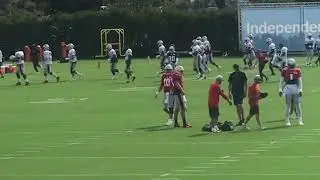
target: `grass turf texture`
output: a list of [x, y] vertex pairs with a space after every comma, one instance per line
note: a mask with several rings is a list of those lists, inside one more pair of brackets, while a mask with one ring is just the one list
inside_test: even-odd
[[[271, 78], [271, 82], [262, 85], [262, 91], [268, 92], [270, 96], [261, 102], [262, 119], [269, 130], [263, 131], [255, 130], [256, 124], [254, 118], [250, 124], [253, 129], [249, 132], [237, 131], [212, 135], [200, 132], [203, 124], [208, 122], [207, 101], [207, 91], [213, 77], [220, 73], [227, 79], [233, 63], [240, 63], [241, 59], [216, 59], [223, 67], [219, 73], [213, 66], [209, 80], [195, 81], [191, 69], [192, 59], [181, 59], [186, 71], [185, 87], [188, 99], [188, 120], [193, 125], [193, 129], [175, 129], [161, 126], [166, 123], [167, 117], [162, 111], [162, 97], [154, 99], [155, 92], [159, 82], [159, 77], [153, 77], [160, 64], [155, 60], [150, 64], [145, 60], [135, 60], [134, 65], [137, 78], [135, 85], [123, 83], [126, 79], [110, 80], [109, 67], [103, 66], [98, 70], [96, 61], [79, 61], [78, 69], [85, 75], [83, 79], [71, 82], [68, 72], [68, 64], [54, 64], [53, 70], [59, 72], [62, 82], [56, 83], [42, 84], [42, 73], [34, 74], [30, 65], [26, 68], [32, 84], [28, 87], [14, 87], [16, 80], [13, 74], [2, 80], [0, 86], [2, 98], [0, 129], [0, 180], [54, 180], [58, 179], [69, 180], [156, 180], [205, 180], [220, 178], [231, 180], [240, 179], [281, 180], [286, 179], [297, 180], [303, 178], [315, 180], [320, 178], [318, 168], [320, 156], [319, 152], [317, 110], [320, 88], [316, 78], [319, 68], [303, 68], [304, 86], [303, 107], [305, 127], [294, 126], [290, 128], [283, 127], [283, 99], [278, 96], [278, 85], [279, 73]], [[221, 108], [221, 121], [230, 120], [236, 122], [235, 108], [222, 101]], [[247, 74], [251, 83], [256, 72], [249, 70]], [[43, 102], [54, 98], [56, 103]], [[227, 81], [222, 85], [227, 91]], [[120, 63], [118, 68], [123, 68], [124, 64]], [[246, 114], [248, 105], [245, 100]]]

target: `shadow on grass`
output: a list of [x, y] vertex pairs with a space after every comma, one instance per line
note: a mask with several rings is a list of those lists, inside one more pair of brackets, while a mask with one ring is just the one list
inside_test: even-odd
[[201, 132], [203, 133], [198, 133], [193, 135], [187, 136], [191, 138], [201, 137], [212, 134], [213, 133], [207, 132]]
[[264, 123], [268, 124], [282, 122], [286, 122], [282, 119], [280, 119], [278, 120], [267, 121]]
[[139, 128], [136, 130], [141, 130], [149, 132], [162, 131], [172, 130], [176, 128], [170, 127], [172, 126], [161, 125], [157, 125], [155, 126], [148, 126]]

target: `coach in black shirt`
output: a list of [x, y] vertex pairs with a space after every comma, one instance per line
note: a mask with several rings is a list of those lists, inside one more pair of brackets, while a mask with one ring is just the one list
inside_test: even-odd
[[238, 126], [243, 124], [245, 119], [244, 114], [244, 110], [242, 105], [243, 103], [243, 99], [246, 97], [247, 93], [247, 78], [245, 73], [241, 71], [240, 72], [240, 68], [238, 64], [234, 64], [233, 66], [234, 72], [231, 73], [228, 80], [229, 84], [229, 98], [232, 99], [233, 99], [234, 104], [236, 107], [239, 120]]

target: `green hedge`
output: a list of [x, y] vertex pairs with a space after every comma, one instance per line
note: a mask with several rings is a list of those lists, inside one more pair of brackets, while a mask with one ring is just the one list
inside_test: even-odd
[[[236, 49], [237, 45], [237, 21], [236, 12], [229, 10], [217, 11], [213, 10], [207, 11], [195, 11], [189, 12], [166, 9], [162, 12], [150, 9], [137, 13], [133, 13], [123, 10], [111, 10], [108, 12], [85, 12], [70, 14], [57, 14], [53, 16], [41, 17], [25, 16], [21, 17], [4, 17], [0, 18], [0, 48], [8, 55], [14, 48], [22, 48], [25, 44], [29, 44], [37, 42], [43, 43], [48, 41], [54, 48], [55, 54], [59, 53], [59, 44], [61, 40], [72, 41], [77, 47], [80, 57], [85, 58], [99, 54], [100, 46], [100, 39], [99, 35], [102, 28], [124, 28], [126, 32], [126, 44], [131, 46], [139, 56], [144, 56], [151, 53], [145, 48], [149, 45], [153, 46], [149, 49], [153, 49], [152, 53], [155, 53], [155, 44], [158, 39], [163, 39], [167, 44], [174, 43], [178, 50], [187, 50], [190, 46], [191, 40], [198, 35], [207, 35], [212, 42], [215, 49], [219, 50]], [[144, 39], [145, 34], [148, 34], [148, 40]]]

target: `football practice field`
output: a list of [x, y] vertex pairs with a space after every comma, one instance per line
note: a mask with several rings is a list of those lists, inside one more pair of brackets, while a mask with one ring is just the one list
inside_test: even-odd
[[[261, 101], [262, 120], [268, 129], [264, 131], [257, 130], [256, 121], [252, 119], [249, 132], [237, 129], [229, 133], [211, 134], [201, 132], [201, 127], [208, 122], [207, 99], [209, 86], [215, 76], [221, 74], [226, 78], [223, 87], [227, 91], [227, 79], [234, 63], [242, 63], [241, 58], [218, 58], [217, 62], [223, 66], [220, 72], [211, 66], [212, 70], [207, 80], [196, 81], [192, 72], [192, 62], [190, 58], [180, 60], [186, 71], [185, 84], [188, 107], [187, 118], [194, 128], [188, 129], [166, 127], [167, 116], [162, 111], [162, 96], [155, 99], [155, 92], [159, 84], [159, 77], [154, 77], [154, 73], [158, 71], [159, 63], [155, 59], [150, 63], [146, 60], [135, 60], [134, 68], [137, 78], [135, 83], [125, 84], [125, 77], [111, 80], [109, 68], [104, 60], [100, 69], [97, 68], [97, 61], [79, 61], [78, 68], [84, 75], [83, 79], [71, 81], [68, 71], [68, 64], [54, 64], [52, 69], [60, 74], [61, 82], [56, 84], [53, 78], [49, 84], [42, 84], [43, 78], [42, 73], [35, 73], [29, 63], [26, 69], [32, 85], [15, 87], [16, 79], [14, 74], [7, 75], [5, 79], [0, 79], [1, 103], [0, 138], [0, 180], [209, 180], [216, 179], [237, 180], [241, 179], [250, 180], [298, 180], [302, 179], [319, 180], [320, 150], [320, 127], [319, 116], [320, 84], [318, 78], [320, 67], [302, 68], [304, 91], [302, 102], [305, 127], [297, 126], [297, 120], [292, 120], [293, 126], [289, 128], [284, 127], [284, 110], [283, 99], [278, 96], [279, 82], [279, 72], [267, 83], [261, 85], [262, 92], [269, 92], [269, 97]], [[235, 108], [221, 100], [221, 121], [230, 120], [237, 123]], [[256, 72], [248, 69], [247, 74], [250, 84]], [[123, 71], [124, 65], [122, 60], [118, 67]], [[248, 112], [247, 100], [245, 100], [246, 116]], [[268, 68], [265, 73], [270, 74]], [[302, 64], [303, 58], [298, 62]]]

